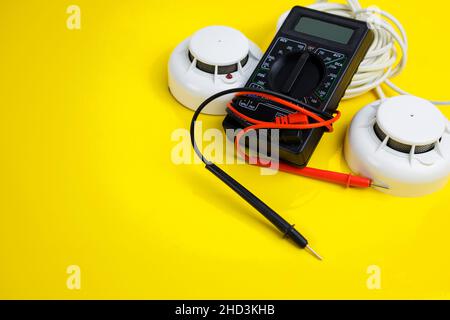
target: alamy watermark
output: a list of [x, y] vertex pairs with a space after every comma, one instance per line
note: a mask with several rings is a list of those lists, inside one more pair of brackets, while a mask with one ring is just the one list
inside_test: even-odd
[[68, 15], [66, 22], [66, 27], [70, 30], [80, 30], [81, 28], [81, 10], [79, 6], [77, 5], [69, 5], [66, 10], [66, 12]]
[[66, 285], [69, 290], [80, 290], [81, 288], [81, 268], [77, 265], [69, 265], [66, 269], [66, 274], [67, 272], [68, 276], [66, 280]]
[[381, 288], [381, 268], [377, 265], [369, 265], [367, 269], [367, 274], [369, 275], [366, 281], [366, 285], [369, 290], [380, 290]]
[[[237, 151], [234, 141], [241, 130], [227, 129], [224, 134], [222, 130], [213, 128], [202, 130], [203, 125], [201, 121], [197, 121], [195, 125], [196, 143], [206, 159], [217, 164], [257, 164], [261, 166], [260, 171], [262, 175], [272, 175], [278, 173], [279, 163], [279, 138], [280, 134], [278, 129], [259, 129], [258, 132], [252, 130], [244, 134], [240, 139], [240, 151], [248, 153], [248, 163], [242, 154]], [[191, 144], [191, 139], [189, 130], [180, 128], [173, 131], [171, 135], [171, 140], [176, 143], [171, 150], [171, 161], [176, 165], [201, 163], [201, 159], [196, 156]]]

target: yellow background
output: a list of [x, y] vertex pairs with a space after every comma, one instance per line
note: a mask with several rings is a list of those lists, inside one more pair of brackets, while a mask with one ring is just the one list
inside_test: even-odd
[[[257, 213], [199, 165], [175, 165], [171, 162], [172, 132], [178, 128], [187, 128], [192, 112], [176, 103], [167, 90], [167, 62], [172, 48], [199, 28], [214, 24], [236, 27], [265, 50], [273, 36], [278, 15], [296, 4], [309, 4], [309, 1], [149, 1], [77, 1], [2, 1], [0, 15], [0, 298], [256, 298], [260, 299], [345, 298], [450, 298], [449, 217], [450, 186], [430, 196], [413, 199], [391, 197], [373, 190], [351, 190], [282, 173], [275, 176], [260, 176], [257, 168], [241, 165], [227, 166], [228, 171], [290, 221], [294, 222], [326, 260], [320, 262], [285, 240]], [[409, 60], [405, 73], [395, 79], [395, 83], [419, 96], [447, 99], [450, 67], [447, 62], [449, 49], [448, 1], [405, 1], [373, 0], [362, 2], [364, 6], [375, 4], [393, 14], [404, 24], [410, 39]], [[341, 153], [342, 142], [349, 120], [359, 108], [375, 98], [373, 93], [340, 104], [343, 118], [336, 126], [336, 133], [324, 136], [309, 165], [319, 168], [348, 171]], [[66, 8], [73, 3], [81, 7], [81, 30], [68, 30]], [[81, 290], [68, 290], [66, 267], [77, 264], [81, 269]], [[366, 284], [370, 264], [381, 267], [381, 290], [369, 290]], [[210, 126], [220, 127], [221, 117], [204, 117]], [[441, 107], [446, 115], [450, 118], [450, 107]]]

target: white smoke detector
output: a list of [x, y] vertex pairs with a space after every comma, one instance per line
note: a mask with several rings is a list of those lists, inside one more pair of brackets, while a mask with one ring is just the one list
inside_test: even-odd
[[394, 195], [411, 197], [425, 195], [441, 189], [447, 182], [450, 172], [450, 123], [440, 111], [429, 101], [416, 97], [403, 95], [375, 102], [363, 108], [357, 113], [352, 121], [347, 134], [344, 151], [346, 160], [352, 171], [370, 178], [378, 185], [385, 185], [388, 189], [379, 188], [378, 190]]
[[[232, 88], [243, 87], [257, 65], [262, 56], [261, 50], [238, 30], [224, 26], [211, 26], [202, 29], [176, 47], [169, 60], [168, 70], [169, 88], [173, 96], [183, 105], [194, 110], [205, 100], [216, 93]], [[227, 95], [215, 100], [205, 109], [205, 113], [219, 115], [224, 115], [227, 102], [231, 100], [232, 95]]]

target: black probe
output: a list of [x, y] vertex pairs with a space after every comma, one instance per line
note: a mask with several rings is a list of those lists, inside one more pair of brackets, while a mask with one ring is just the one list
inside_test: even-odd
[[[302, 248], [306, 249], [318, 259], [322, 261], [322, 257], [313, 250], [308, 244], [307, 239], [300, 234], [295, 228], [295, 227], [288, 222], [247, 189], [212, 162], [206, 159], [198, 147], [195, 140], [195, 123], [200, 113], [209, 103], [218, 98], [228, 94], [239, 92], [251, 92], [268, 94], [294, 103], [298, 103], [298, 101], [288, 96], [267, 90], [263, 90], [243, 87], [231, 89], [220, 92], [210, 97], [201, 104], [194, 113], [191, 121], [190, 130], [191, 142], [194, 150], [199, 157], [205, 164], [205, 168], [211, 172], [257, 210], [284, 234], [284, 236], [291, 239]], [[329, 113], [314, 110], [315, 113], [326, 118], [330, 117]]]

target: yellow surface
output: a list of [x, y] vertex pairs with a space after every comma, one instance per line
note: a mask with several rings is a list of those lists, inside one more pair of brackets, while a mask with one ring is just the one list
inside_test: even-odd
[[[260, 176], [257, 168], [240, 165], [229, 166], [227, 170], [300, 229], [325, 259], [322, 263], [286, 241], [252, 209], [198, 165], [174, 165], [171, 161], [171, 133], [178, 128], [187, 128], [192, 113], [175, 102], [167, 90], [166, 66], [171, 49], [197, 29], [212, 24], [224, 24], [240, 29], [265, 50], [272, 37], [278, 16], [293, 5], [311, 3], [306, 1], [107, 1], [78, 0], [70, 1], [2, 1], [0, 13], [0, 151], [0, 298], [289, 298], [450, 298], [450, 212], [449, 208], [450, 186], [430, 196], [414, 199], [395, 198], [370, 190], [350, 190], [290, 175]], [[405, 72], [394, 81], [416, 95], [449, 99], [447, 54], [450, 50], [447, 1], [431, 1], [432, 8], [425, 9], [426, 1], [362, 1], [365, 6], [374, 4], [394, 14], [405, 25], [410, 41], [409, 62]], [[335, 133], [324, 137], [310, 164], [315, 167], [348, 171], [340, 151], [345, 130], [353, 114], [376, 96], [369, 94], [341, 104], [343, 119], [337, 124]], [[71, 3], [81, 7], [81, 30], [66, 29], [66, 9]], [[78, 265], [81, 270], [81, 290], [69, 290], [66, 285], [68, 265]], [[369, 265], [378, 265], [381, 271], [381, 290], [369, 290], [366, 285]], [[209, 125], [220, 127], [221, 117], [205, 117]], [[450, 107], [443, 107], [445, 114], [450, 118]]]

